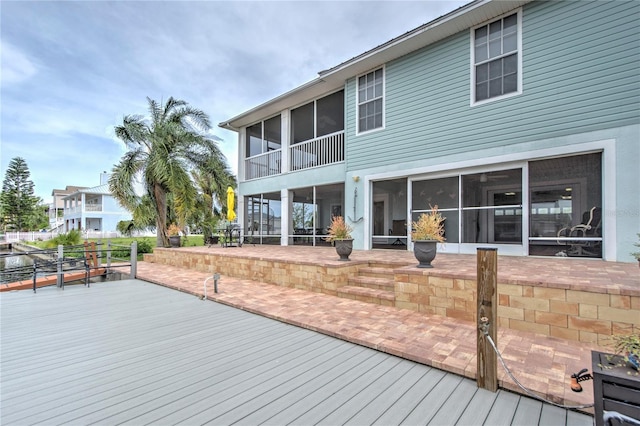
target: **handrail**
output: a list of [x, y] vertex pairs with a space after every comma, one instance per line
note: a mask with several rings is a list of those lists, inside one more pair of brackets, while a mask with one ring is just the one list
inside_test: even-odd
[[[130, 246], [122, 245], [111, 245], [109, 240], [106, 244], [93, 242], [90, 244], [66, 246], [59, 246], [57, 250], [51, 249], [39, 249], [30, 251], [6, 253], [0, 254], [0, 258], [6, 259], [11, 256], [24, 256], [35, 257], [32, 265], [26, 265], [7, 268], [5, 260], [4, 267], [0, 272], [0, 283], [5, 284], [19, 282], [32, 277], [34, 284], [34, 293], [36, 290], [36, 279], [49, 273], [57, 275], [57, 285], [64, 289], [64, 274], [72, 271], [85, 270], [85, 285], [89, 285], [88, 281], [91, 270], [106, 268], [106, 273], [112, 273], [112, 268], [130, 267], [130, 276], [135, 279], [137, 264], [137, 244], [134, 240]], [[117, 265], [112, 265], [113, 260], [121, 262]], [[106, 265], [102, 260], [106, 254]]]

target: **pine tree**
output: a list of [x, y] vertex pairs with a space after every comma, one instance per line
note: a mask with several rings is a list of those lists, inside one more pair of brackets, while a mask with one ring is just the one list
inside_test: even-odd
[[6, 171], [0, 196], [0, 216], [6, 228], [18, 231], [27, 230], [33, 223], [33, 218], [36, 214], [36, 209], [40, 199], [34, 195], [34, 185], [30, 179], [30, 173], [26, 161], [20, 157], [15, 157], [10, 162]]

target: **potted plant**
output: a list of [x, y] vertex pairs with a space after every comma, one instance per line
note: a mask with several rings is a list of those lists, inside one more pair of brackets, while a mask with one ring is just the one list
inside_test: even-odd
[[335, 247], [336, 251], [340, 255], [339, 261], [348, 261], [353, 248], [353, 239], [351, 235], [352, 228], [346, 224], [342, 216], [333, 216], [332, 221], [327, 231], [328, 235], [325, 240], [332, 243]]
[[176, 247], [180, 247], [181, 244], [180, 229], [175, 223], [173, 223], [168, 227], [167, 232], [169, 239], [170, 247], [174, 248]]
[[637, 371], [640, 369], [640, 334], [636, 333], [632, 333], [624, 335], [613, 335], [615, 354], [621, 357], [621, 362], [630, 367], [636, 371], [635, 375], [638, 375]]
[[592, 367], [594, 383], [593, 387], [594, 395], [594, 406], [596, 425], [603, 424], [602, 420], [605, 410], [612, 410], [636, 419], [640, 413], [640, 404], [637, 397], [640, 393], [640, 377], [638, 359], [640, 352], [640, 334], [634, 331], [634, 326], [631, 333], [623, 335], [613, 335], [613, 346], [615, 354], [592, 351]]
[[411, 238], [414, 244], [414, 254], [419, 263], [416, 267], [423, 268], [432, 268], [431, 262], [436, 257], [437, 242], [444, 242], [444, 219], [438, 210], [438, 205], [432, 207], [428, 213], [423, 213], [419, 216], [418, 221], [412, 222]]

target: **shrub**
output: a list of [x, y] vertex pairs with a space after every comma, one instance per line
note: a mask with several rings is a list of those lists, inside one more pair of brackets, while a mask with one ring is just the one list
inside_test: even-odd
[[50, 240], [46, 243], [46, 248], [54, 248], [60, 245], [66, 246], [79, 245], [81, 238], [80, 231], [73, 229], [67, 233], [63, 233], [58, 235], [54, 238]]
[[153, 252], [153, 246], [148, 241], [144, 240], [136, 240], [137, 242], [137, 250], [138, 254], [151, 253]]

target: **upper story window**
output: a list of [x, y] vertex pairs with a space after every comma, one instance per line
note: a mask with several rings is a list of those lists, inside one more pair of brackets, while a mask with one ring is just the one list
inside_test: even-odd
[[311, 102], [295, 109], [291, 110], [291, 122], [292, 144], [295, 144], [340, 131], [344, 131], [344, 89], [329, 95]]
[[250, 157], [270, 151], [276, 150], [281, 148], [281, 117], [279, 115], [246, 128], [246, 158]]
[[521, 92], [521, 77], [522, 71], [521, 50], [521, 31], [520, 12], [515, 13], [474, 29], [472, 31], [473, 58], [472, 83], [472, 103], [479, 102]]
[[383, 127], [384, 93], [384, 69], [381, 68], [358, 77], [358, 88], [357, 101], [358, 107], [357, 111], [358, 129], [358, 133], [364, 132]]

